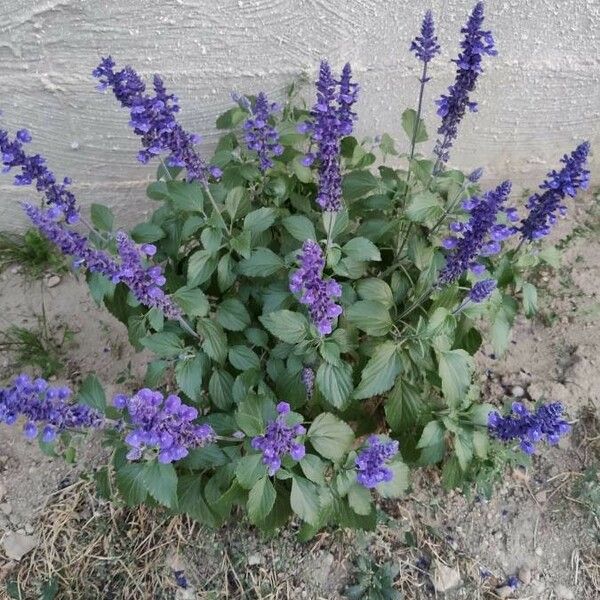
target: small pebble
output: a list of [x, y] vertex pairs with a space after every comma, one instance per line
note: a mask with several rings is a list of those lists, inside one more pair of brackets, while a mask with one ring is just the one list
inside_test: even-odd
[[523, 566], [519, 568], [518, 573], [518, 577], [521, 582], [525, 585], [527, 585], [531, 582], [532, 574], [531, 569], [525, 566]]
[[562, 600], [575, 600], [575, 596], [573, 591], [565, 586], [561, 584], [557, 584], [554, 589], [554, 591], [557, 597]]
[[52, 275], [47, 279], [46, 283], [48, 288], [52, 288], [55, 287], [60, 284], [61, 280], [61, 278], [57, 275]]
[[9, 516], [12, 512], [12, 506], [9, 502], [5, 502], [5, 503], [0, 504], [0, 511], [6, 515]]
[[503, 599], [510, 598], [511, 596], [515, 591], [512, 587], [508, 585], [504, 585], [495, 589], [495, 593], [498, 597]]
[[511, 393], [513, 397], [519, 398], [524, 396], [525, 392], [524, 388], [520, 386], [517, 385], [512, 388]]

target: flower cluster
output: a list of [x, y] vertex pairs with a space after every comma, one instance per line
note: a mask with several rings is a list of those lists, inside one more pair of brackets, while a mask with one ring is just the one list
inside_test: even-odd
[[430, 62], [436, 54], [440, 53], [440, 47], [437, 42], [437, 38], [435, 34], [434, 22], [431, 10], [428, 10], [425, 14], [421, 28], [421, 35], [416, 37], [412, 42], [409, 50], [414, 53], [416, 57], [424, 63]]
[[280, 156], [283, 152], [283, 147], [279, 142], [279, 135], [277, 131], [269, 122], [273, 114], [279, 110], [279, 106], [275, 103], [270, 103], [265, 94], [262, 92], [257, 96], [253, 112], [251, 117], [245, 121], [244, 126], [246, 144], [249, 149], [257, 152], [259, 159], [260, 169], [264, 172], [273, 166], [272, 156]]
[[91, 247], [87, 238], [65, 227], [56, 220], [60, 218], [60, 211], [54, 208], [43, 210], [25, 203], [23, 207], [25, 212], [33, 224], [43, 236], [56, 245], [61, 253], [72, 257], [74, 266], [78, 268], [83, 267], [94, 273], [100, 273], [112, 281], [118, 280], [120, 271], [119, 265], [108, 253]]
[[205, 446], [214, 442], [216, 438], [215, 432], [209, 424], [193, 424], [199, 415], [197, 409], [182, 403], [181, 399], [175, 395], [170, 395], [165, 398], [162, 393], [144, 387], [133, 396], [117, 395], [113, 400], [114, 406], [120, 410], [127, 409], [132, 429], [124, 439], [130, 449], [127, 455], [128, 460], [139, 460], [147, 449], [156, 449], [158, 461], [162, 463], [170, 463], [186, 457], [191, 449]]
[[167, 318], [176, 319], [181, 315], [181, 311], [164, 292], [162, 287], [166, 282], [161, 266], [155, 265], [145, 267], [142, 261], [143, 255], [152, 256], [156, 253], [156, 247], [151, 244], [143, 244], [140, 251], [124, 232], [117, 232], [116, 237], [118, 253], [122, 261], [118, 273], [112, 280], [116, 283], [120, 281], [127, 285], [139, 302], [147, 306], [159, 308]]
[[397, 441], [383, 441], [374, 435], [368, 438], [367, 443], [358, 454], [355, 460], [355, 464], [357, 473], [357, 480], [359, 484], [367, 488], [373, 488], [382, 483], [391, 481], [393, 478], [393, 471], [385, 464], [398, 453], [399, 445]]
[[24, 129], [17, 131], [15, 138], [10, 140], [8, 132], [0, 129], [0, 152], [2, 156], [3, 172], [8, 172], [14, 168], [20, 168], [22, 173], [15, 175], [14, 184], [20, 186], [30, 185], [35, 182], [36, 189], [45, 194], [46, 202], [62, 212], [69, 223], [75, 223], [78, 219], [78, 210], [75, 196], [68, 188], [71, 182], [70, 178], [64, 178], [63, 183], [58, 183], [54, 174], [46, 165], [45, 159], [38, 154], [28, 155], [23, 148], [23, 144], [30, 142], [32, 138], [30, 132]]
[[52, 387], [42, 378], [32, 380], [28, 375], [22, 374], [14, 378], [11, 385], [0, 389], [0, 421], [10, 425], [14, 424], [21, 416], [25, 417], [24, 432], [27, 438], [33, 439], [38, 436], [41, 427], [41, 439], [47, 443], [52, 442], [60, 432], [68, 428], [97, 428], [103, 424], [103, 418], [101, 414], [87, 405], [70, 403], [69, 399], [73, 393], [66, 387]]
[[295, 271], [290, 279], [290, 290], [294, 293], [301, 293], [300, 302], [307, 306], [312, 321], [321, 335], [331, 334], [334, 319], [342, 313], [342, 308], [332, 300], [341, 296], [342, 290], [340, 285], [333, 279], [323, 280], [323, 272], [325, 261], [319, 244], [312, 240], [306, 240], [298, 257], [300, 268]]
[[467, 223], [455, 222], [451, 224], [449, 229], [457, 235], [446, 238], [442, 243], [445, 248], [452, 251], [447, 257], [445, 266], [441, 271], [439, 279], [441, 284], [447, 284], [455, 281], [469, 268], [475, 273], [479, 274], [484, 270], [484, 266], [476, 260], [481, 256], [490, 256], [499, 252], [501, 248], [501, 241], [506, 239], [517, 231], [515, 227], [497, 223], [497, 217], [500, 212], [505, 212], [510, 219], [515, 217], [512, 211], [503, 207], [511, 190], [511, 185], [509, 181], [505, 181], [493, 190], [486, 192], [482, 198], [474, 197], [463, 202], [462, 207], [471, 214]]
[[482, 71], [481, 62], [484, 55], [496, 55], [493, 38], [491, 32], [482, 30], [484, 15], [483, 2], [477, 2], [465, 26], [460, 31], [466, 35], [461, 43], [462, 50], [457, 59], [452, 60], [458, 65], [454, 84], [448, 88], [448, 95], [443, 95], [435, 102], [438, 106], [437, 114], [443, 119], [438, 131], [439, 136], [434, 150], [438, 166], [449, 159], [449, 152], [458, 133], [458, 126], [467, 109], [476, 113], [477, 103], [471, 100], [469, 95], [475, 88], [478, 76]]
[[469, 292], [468, 296], [471, 301], [475, 303], [480, 303], [484, 301], [488, 296], [490, 296], [497, 286], [497, 282], [493, 279], [484, 279], [486, 280], [479, 281], [474, 284]]
[[311, 398], [314, 390], [315, 377], [315, 373], [313, 369], [309, 367], [304, 367], [301, 372], [301, 381], [306, 391], [307, 398]]
[[301, 424], [289, 425], [286, 422], [287, 415], [290, 413], [290, 405], [285, 402], [280, 402], [277, 406], [278, 417], [267, 424], [264, 435], [257, 436], [253, 438], [251, 444], [253, 448], [262, 452], [263, 456], [262, 461], [268, 468], [268, 472], [270, 476], [274, 475], [280, 468], [283, 457], [288, 454], [296, 461], [300, 461], [305, 455], [305, 446], [297, 441], [297, 437], [305, 434], [306, 430]]
[[549, 443], [555, 445], [565, 435], [570, 431], [570, 426], [563, 417], [564, 410], [561, 403], [541, 404], [532, 414], [522, 403], [514, 402], [511, 408], [511, 413], [505, 417], [501, 416], [497, 411], [492, 411], [488, 417], [488, 428], [490, 435], [502, 441], [520, 440], [520, 449], [527, 454], [533, 454], [535, 450], [535, 444], [544, 439]]
[[340, 144], [342, 136], [351, 134], [356, 114], [351, 110], [358, 96], [358, 85], [351, 82], [351, 68], [349, 64], [345, 64], [339, 82], [334, 78], [329, 65], [326, 61], [321, 61], [319, 77], [316, 83], [317, 93], [317, 100], [311, 112], [312, 120], [301, 124], [299, 128], [300, 132], [311, 132], [312, 141], [317, 148], [315, 153], [309, 153], [304, 160], [304, 165], [310, 165], [316, 158], [318, 162], [319, 184], [317, 203], [327, 212], [339, 212], [342, 206], [341, 199]]
[[553, 170], [548, 173], [548, 179], [540, 185], [540, 189], [546, 190], [540, 194], [536, 193], [528, 199], [527, 206], [530, 210], [529, 214], [522, 222], [520, 229], [523, 238], [530, 241], [547, 236], [557, 219], [557, 212], [561, 215], [566, 214], [566, 207], [562, 202], [566, 196], [575, 197], [579, 189], [587, 189], [590, 171], [586, 168], [586, 163], [590, 149], [589, 142], [583, 142], [570, 155], [566, 155], [560, 160], [565, 166], [559, 171]]
[[187, 132], [178, 122], [175, 114], [179, 112], [178, 100], [173, 94], [168, 94], [161, 78], [156, 74], [153, 80], [154, 96], [146, 94], [146, 86], [135, 70], [128, 66], [118, 72], [114, 70], [115, 64], [111, 57], [105, 57], [92, 73], [100, 82], [98, 89], [104, 90], [110, 87], [115, 97], [122, 105], [130, 110], [130, 123], [135, 133], [141, 137], [143, 149], [138, 154], [139, 162], [146, 163], [152, 158], [163, 153], [167, 153], [166, 161], [169, 166], [185, 168], [188, 181], [198, 181], [206, 183], [211, 175], [217, 178], [222, 174], [218, 167], [210, 167], [196, 151], [193, 145], [200, 141], [199, 135]]

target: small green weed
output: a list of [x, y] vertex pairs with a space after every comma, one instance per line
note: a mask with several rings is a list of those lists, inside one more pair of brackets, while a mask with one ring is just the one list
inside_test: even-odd
[[20, 265], [24, 274], [29, 278], [36, 279], [48, 270], [57, 273], [68, 271], [64, 257], [58, 254], [50, 242], [40, 234], [37, 229], [29, 229], [23, 234], [0, 232], [0, 271], [12, 265]]
[[357, 582], [346, 589], [346, 596], [351, 600], [399, 600], [401, 596], [400, 592], [393, 587], [394, 580], [397, 576], [399, 572], [399, 568], [391, 563], [387, 563], [381, 566], [377, 565], [370, 557], [359, 556], [357, 560], [356, 567], [355, 578]]

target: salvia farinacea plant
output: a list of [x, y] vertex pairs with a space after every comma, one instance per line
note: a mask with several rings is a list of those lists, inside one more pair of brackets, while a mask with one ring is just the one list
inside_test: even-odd
[[[409, 485], [409, 467], [440, 465], [445, 487], [484, 482], [502, 459], [524, 460], [569, 432], [568, 420], [559, 403], [495, 407], [480, 397], [473, 359], [487, 330], [495, 354], [505, 351], [517, 311], [536, 312], [537, 289], [527, 278], [541, 262], [556, 267], [557, 251], [539, 245], [576, 194], [587, 186], [589, 145], [584, 141], [564, 156], [529, 200], [521, 201], [508, 180], [482, 183], [482, 169], [475, 165], [469, 175], [448, 166], [462, 122], [475, 119], [477, 87], [485, 85], [484, 70], [491, 67], [497, 50], [492, 32], [484, 28], [484, 6], [477, 3], [462, 29], [455, 79], [439, 99], [430, 98], [428, 66], [443, 54], [430, 11], [410, 47], [419, 63], [419, 95], [401, 117], [406, 137], [399, 152], [388, 134], [361, 143], [352, 134], [360, 109], [360, 87], [349, 64], [337, 66], [321, 61], [311, 102], [305, 106], [294, 92], [278, 103], [260, 91], [254, 96], [232, 93], [233, 107], [216, 120], [223, 133], [212, 156], [201, 150], [199, 136], [180, 125], [178, 100], [158, 74], [148, 83], [130, 66], [120, 67], [108, 56], [92, 71], [99, 88], [123, 107], [123, 121], [140, 140], [139, 163], [157, 165], [157, 178], [146, 190], [157, 206], [150, 219], [129, 230], [116, 228], [110, 209], [94, 203], [88, 220], [71, 190], [69, 177], [59, 180], [42, 156], [30, 150], [30, 131], [0, 131], [1, 163], [16, 185], [35, 187], [43, 202], [22, 207], [31, 224], [71, 260], [73, 269], [84, 274], [92, 296], [127, 327], [132, 347], [154, 353], [143, 382], [107, 401], [99, 379], [90, 374], [77, 393], [22, 373], [0, 389], [0, 420], [59, 452], [67, 450], [76, 433], [98, 429], [114, 448], [111, 463], [96, 473], [99, 487], [130, 505], [147, 502], [188, 514], [209, 526], [219, 526], [242, 508], [252, 523], [270, 532], [296, 517], [305, 539], [327, 525], [372, 529], [377, 522], [376, 499], [400, 496]], [[435, 103], [438, 119], [431, 157], [421, 149], [428, 136], [420, 112]]]

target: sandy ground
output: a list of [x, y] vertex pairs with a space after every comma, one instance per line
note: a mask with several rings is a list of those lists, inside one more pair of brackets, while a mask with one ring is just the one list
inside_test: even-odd
[[[308, 545], [295, 542], [293, 526], [273, 539], [263, 539], [249, 526], [234, 525], [215, 532], [201, 530], [180, 518], [162, 524], [164, 535], [148, 555], [143, 582], [110, 589], [100, 579], [114, 577], [114, 572], [93, 572], [98, 584], [94, 592], [61, 589], [55, 598], [328, 598], [343, 598], [346, 586], [355, 580], [357, 556], [369, 557], [372, 565], [393, 564], [399, 571], [394, 583], [407, 599], [444, 598], [470, 599], [507, 597], [536, 600], [566, 599], [589, 600], [600, 599], [600, 525], [575, 492], [585, 470], [600, 462], [600, 428], [597, 421], [600, 407], [600, 307], [597, 286], [600, 264], [600, 222], [596, 199], [590, 196], [561, 225], [556, 235], [566, 239], [563, 266], [557, 271], [549, 270], [540, 277], [540, 313], [534, 320], [518, 319], [508, 354], [497, 360], [486, 346], [479, 355], [482, 388], [486, 401], [500, 403], [505, 396], [522, 395], [528, 400], [558, 400], [564, 403], [573, 424], [573, 434], [558, 447], [545, 450], [528, 470], [508, 471], [489, 502], [478, 496], [467, 497], [457, 491], [445, 494], [433, 469], [416, 474], [408, 497], [385, 505], [380, 526], [375, 533], [325, 532]], [[83, 552], [91, 536], [80, 536], [82, 514], [92, 514], [85, 527], [123, 523], [141, 532], [151, 517], [108, 507], [93, 498], [90, 485], [79, 480], [80, 469], [96, 463], [100, 446], [93, 440], [83, 442], [77, 468], [45, 456], [35, 444], [24, 441], [18, 429], [0, 426], [0, 580], [39, 571], [43, 556], [49, 561], [42, 570], [63, 582], [76, 575], [50, 562], [46, 531], [58, 514], [70, 513], [61, 526], [72, 531], [68, 553]], [[12, 268], [0, 275], [0, 330], [11, 324], [35, 324], [44, 300], [49, 323], [69, 327], [75, 335], [64, 350], [66, 366], [58, 379], [76, 383], [89, 372], [96, 372], [110, 392], [135, 386], [143, 374], [144, 358], [130, 351], [125, 328], [90, 300], [85, 286], [67, 274], [56, 287], [28, 283]], [[126, 565], [134, 578], [139, 565], [120, 545], [120, 555], [106, 543], [93, 552], [97, 559]], [[6, 539], [17, 534], [30, 541], [33, 550], [18, 563], [6, 557]], [[0, 378], [14, 370], [11, 355], [0, 356]], [[183, 570], [189, 584], [186, 590], [178, 585], [172, 570]], [[515, 589], [502, 587], [508, 578], [519, 573], [522, 582]], [[72, 559], [79, 576], [85, 565]], [[35, 591], [23, 598], [37, 598]], [[117, 387], [108, 384], [120, 379]]]

